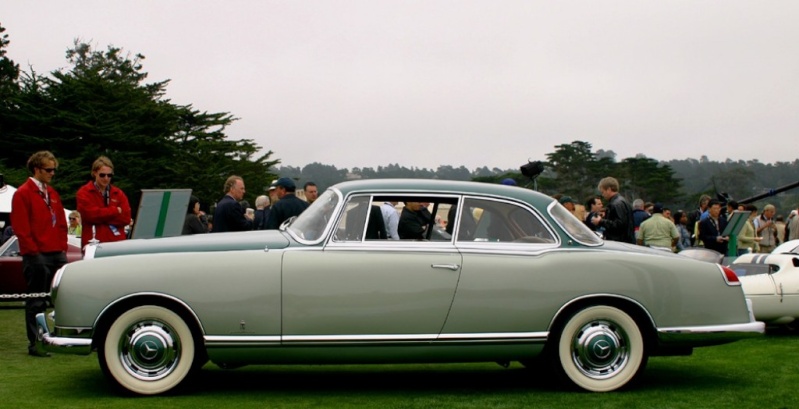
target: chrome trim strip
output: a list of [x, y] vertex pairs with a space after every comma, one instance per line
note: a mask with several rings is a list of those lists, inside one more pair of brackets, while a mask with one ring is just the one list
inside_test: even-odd
[[204, 336], [206, 347], [240, 346], [267, 346], [265, 345], [279, 346], [281, 342], [280, 336], [250, 336], [244, 335], [240, 336], [231, 335], [227, 336]]
[[322, 341], [337, 342], [356, 341], [360, 342], [367, 341], [411, 341], [415, 340], [430, 341], [436, 340], [437, 334], [354, 334], [352, 335], [287, 335], [282, 337], [283, 342], [303, 342], [310, 341], [317, 342]]
[[511, 332], [509, 333], [474, 333], [432, 334], [359, 334], [337, 335], [298, 335], [276, 336], [225, 335], [205, 336], [205, 342], [210, 346], [223, 346], [289, 343], [342, 343], [355, 342], [360, 343], [373, 342], [377, 343], [394, 342], [411, 342], [416, 341], [428, 343], [439, 341], [502, 342], [513, 341], [536, 342], [546, 341], [549, 332]]
[[484, 340], [491, 339], [546, 339], [550, 333], [546, 331], [541, 332], [522, 332], [500, 333], [466, 333], [444, 334], [439, 335], [438, 339], [442, 340], [455, 339], [459, 340], [464, 339]]

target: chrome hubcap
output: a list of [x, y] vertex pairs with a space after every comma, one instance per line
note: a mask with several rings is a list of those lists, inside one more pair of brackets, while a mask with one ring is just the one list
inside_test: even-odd
[[169, 375], [176, 368], [179, 358], [181, 345], [173, 329], [164, 323], [156, 321], [144, 321], [131, 326], [123, 335], [120, 341], [119, 349], [121, 362], [128, 373], [141, 380], [154, 381]]
[[574, 363], [583, 374], [593, 379], [605, 379], [613, 376], [625, 367], [629, 360], [629, 345], [626, 335], [621, 328], [611, 322], [605, 321], [596, 321], [584, 325], [575, 335], [572, 341], [572, 358]]

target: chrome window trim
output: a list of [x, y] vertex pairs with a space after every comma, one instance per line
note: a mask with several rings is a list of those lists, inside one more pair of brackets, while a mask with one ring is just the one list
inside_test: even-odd
[[[367, 225], [365, 222], [364, 229], [361, 234], [362, 238], [358, 241], [335, 241], [333, 238], [333, 228], [329, 228], [330, 231], [326, 231], [327, 239], [325, 243], [325, 248], [350, 247], [359, 247], [370, 244], [376, 244], [375, 249], [385, 249], [389, 247], [395, 248], [408, 246], [408, 248], [415, 249], [419, 247], [429, 248], [438, 244], [442, 244], [447, 245], [449, 249], [454, 249], [453, 244], [455, 235], [448, 241], [443, 241], [439, 240], [433, 241], [399, 240], [369, 240], [365, 239], [365, 232]], [[341, 201], [340, 206], [336, 211], [335, 223], [329, 224], [329, 227], [337, 227], [340, 220], [343, 215], [345, 206], [351, 201], [356, 198], [365, 197], [369, 198], [368, 203], [375, 203], [375, 197], [384, 196], [407, 197], [428, 196], [438, 198], [453, 198], [458, 200], [458, 204], [462, 199], [462, 195], [450, 192], [442, 193], [431, 192], [412, 190], [387, 190], [385, 191], [357, 191], [351, 192]], [[374, 210], [371, 205], [366, 215], [366, 222], [368, 220], [370, 212]]]
[[337, 225], [340, 213], [345, 201], [341, 191], [335, 188], [329, 188], [328, 190], [332, 192], [338, 196], [338, 203], [332, 212], [332, 216], [324, 230], [316, 240], [307, 240], [296, 235], [292, 230], [287, 227], [280, 229], [282, 231], [286, 233], [297, 242], [304, 245], [316, 245], [327, 241], [332, 235], [332, 226]]
[[[531, 246], [538, 249], [545, 248], [553, 248], [558, 247], [562, 244], [560, 236], [553, 228], [550, 222], [543, 217], [537, 210], [528, 203], [522, 201], [512, 200], [503, 197], [491, 196], [477, 196], [468, 194], [462, 196], [459, 205], [462, 210], [465, 200], [470, 199], [490, 201], [507, 204], [521, 208], [532, 214], [547, 231], [555, 241], [552, 243], [523, 243], [501, 242], [461, 241], [455, 240], [456, 245], [459, 249], [463, 249], [477, 247], [487, 249], [500, 249], [504, 246], [509, 245], [508, 249], [530, 249]], [[457, 219], [458, 221], [456, 228], [460, 228], [460, 218], [463, 213], [459, 211]], [[456, 237], [457, 231], [453, 231], [453, 237]]]
[[[570, 238], [576, 242], [588, 247], [598, 247], [603, 245], [603, 240], [600, 238], [598, 243], [587, 243], [576, 238], [560, 223], [559, 219], [552, 215], [552, 209], [557, 206], [563, 206], [556, 201], [554, 201], [547, 206], [547, 212], [555, 224]], [[568, 211], [568, 209], [565, 210]]]

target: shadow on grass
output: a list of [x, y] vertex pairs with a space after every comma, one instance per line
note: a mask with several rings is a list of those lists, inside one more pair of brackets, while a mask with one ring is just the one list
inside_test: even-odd
[[[442, 365], [372, 365], [350, 366], [255, 366], [229, 370], [208, 366], [195, 377], [191, 383], [182, 393], [191, 394], [233, 393], [237, 392], [287, 395], [312, 394], [321, 396], [361, 394], [388, 395], [419, 394], [524, 394], [559, 393], [575, 390], [564, 386], [555, 381], [553, 374], [541, 368], [526, 369], [516, 364], [507, 369], [493, 364], [446, 364]], [[646, 369], [638, 383], [628, 390], [641, 392], [668, 389], [679, 389], [683, 388], [717, 390], [720, 385], [734, 386], [735, 381], [711, 369], [703, 369], [701, 365], [672, 367], [665, 361]]]

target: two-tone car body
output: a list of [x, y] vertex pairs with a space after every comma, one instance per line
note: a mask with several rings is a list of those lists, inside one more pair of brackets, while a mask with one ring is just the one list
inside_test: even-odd
[[[39, 315], [44, 350], [87, 354], [96, 349], [103, 372], [125, 389], [140, 394], [159, 394], [175, 387], [208, 360], [225, 367], [258, 364], [321, 363], [474, 362], [544, 361], [562, 379], [588, 391], [612, 391], [631, 383], [645, 366], [649, 355], [687, 354], [695, 347], [725, 343], [764, 333], [764, 324], [753, 319], [735, 273], [720, 266], [638, 246], [602, 241], [554, 199], [525, 188], [480, 183], [419, 180], [365, 180], [342, 183], [328, 189], [300, 217], [287, 221], [279, 230], [213, 234], [101, 244], [87, 251], [86, 260], [65, 266], [53, 281], [54, 329]], [[380, 206], [419, 201], [430, 211], [422, 240], [386, 240]], [[435, 214], [447, 222], [445, 227], [435, 224]]]

